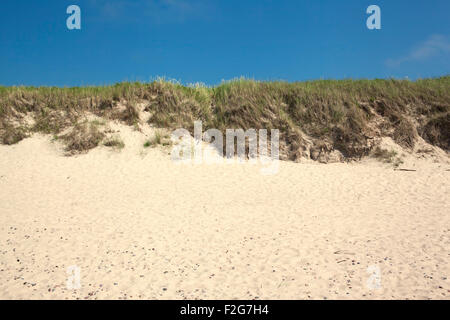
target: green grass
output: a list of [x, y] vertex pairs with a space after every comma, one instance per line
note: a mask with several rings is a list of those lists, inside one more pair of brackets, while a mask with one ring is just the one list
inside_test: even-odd
[[154, 147], [158, 145], [166, 146], [170, 146], [172, 144], [170, 140], [170, 136], [166, 133], [162, 133], [160, 130], [156, 130], [154, 136], [150, 139], [145, 142], [144, 145], [145, 148]]

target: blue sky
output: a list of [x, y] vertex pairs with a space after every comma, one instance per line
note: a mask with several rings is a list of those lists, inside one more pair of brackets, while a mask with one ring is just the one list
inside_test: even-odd
[[[375, 0], [371, 1], [353, 0], [338, 1], [332, 0], [138, 0], [1, 0], [0, 8], [0, 85], [49, 85], [62, 86], [101, 85], [124, 81], [148, 81], [158, 76], [179, 80], [184, 84], [201, 82], [212, 85], [237, 77], [243, 76], [260, 80], [278, 80], [297, 81], [324, 78], [386, 78], [391, 77], [416, 79], [450, 74], [450, 0]], [[81, 8], [82, 30], [68, 30], [66, 26], [67, 6], [75, 4]], [[374, 3], [381, 8], [382, 30], [368, 30], [366, 8]]]

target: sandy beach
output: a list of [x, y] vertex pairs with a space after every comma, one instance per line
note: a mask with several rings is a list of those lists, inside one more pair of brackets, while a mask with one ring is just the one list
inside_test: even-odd
[[[450, 1], [380, 1], [375, 5], [362, 1], [236, 1], [182, 0], [15, 1], [7, 0], [0, 3], [0, 301], [95, 300], [141, 300], [149, 316], [161, 312], [171, 318], [283, 318], [283, 314], [305, 315], [304, 302], [330, 300], [450, 300], [450, 18]], [[330, 310], [308, 302], [315, 314]], [[348, 308], [334, 313], [345, 316], [356, 311]], [[14, 302], [13, 314], [20, 310]]]
[[[417, 171], [395, 171], [388, 165], [374, 161], [328, 164], [281, 162], [278, 174], [270, 176], [261, 175], [258, 166], [247, 164], [219, 165], [178, 165], [171, 161], [167, 150], [159, 148], [144, 150], [138, 134], [130, 131], [125, 150], [118, 152], [100, 146], [87, 154], [71, 157], [62, 156], [61, 147], [47, 136], [36, 135], [13, 146], [0, 146], [0, 299], [360, 299], [448, 299], [450, 295], [450, 165], [426, 160], [402, 165]], [[71, 265], [79, 268], [81, 289], [67, 289], [68, 269]], [[373, 270], [379, 270], [377, 286], [370, 285]]]

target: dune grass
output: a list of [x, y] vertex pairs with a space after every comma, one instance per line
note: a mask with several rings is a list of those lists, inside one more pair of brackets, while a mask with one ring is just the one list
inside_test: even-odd
[[379, 147], [377, 147], [372, 151], [372, 156], [382, 162], [391, 164], [396, 168], [403, 164], [403, 160], [401, 158], [395, 150], [391, 150], [383, 149]]
[[125, 146], [125, 144], [121, 138], [117, 136], [113, 136], [115, 137], [111, 137], [105, 140], [103, 143], [104, 146], [109, 147], [116, 150], [120, 150], [124, 148]]
[[85, 152], [98, 146], [105, 137], [105, 134], [99, 130], [99, 127], [96, 123], [85, 121], [75, 125], [70, 132], [60, 136], [58, 136], [58, 140], [60, 139], [66, 143], [66, 152], [71, 155]]
[[154, 147], [159, 146], [157, 145], [165, 146], [169, 146], [172, 144], [169, 134], [161, 132], [161, 130], [156, 130], [154, 136], [150, 139], [145, 142], [144, 145], [145, 148]]
[[[200, 85], [185, 86], [174, 82], [159, 80], [148, 83], [121, 83], [109, 86], [64, 88], [48, 87], [0, 87], [0, 135], [2, 143], [14, 143], [27, 136], [24, 131], [58, 134], [65, 128], [76, 125], [83, 114], [89, 112], [107, 119], [117, 119], [128, 125], [135, 125], [140, 121], [137, 103], [144, 103], [150, 115], [149, 124], [169, 129], [185, 128], [193, 132], [194, 120], [202, 120], [204, 130], [215, 128], [224, 131], [228, 128], [280, 129], [281, 155], [293, 160], [304, 155], [309, 142], [309, 147], [329, 151], [333, 149], [339, 150], [347, 158], [357, 158], [368, 154], [373, 147], [370, 140], [380, 135], [390, 136], [398, 143], [406, 148], [412, 148], [419, 135], [429, 142], [449, 151], [450, 87], [450, 76], [436, 78], [413, 81], [392, 79], [384, 80], [322, 80], [290, 83], [281, 81], [263, 82], [240, 78], [212, 87]], [[29, 128], [20, 120], [27, 114], [32, 115], [35, 123]], [[19, 124], [22, 131], [11, 138], [5, 137], [18, 130]], [[119, 103], [126, 107], [121, 109], [117, 107]]]

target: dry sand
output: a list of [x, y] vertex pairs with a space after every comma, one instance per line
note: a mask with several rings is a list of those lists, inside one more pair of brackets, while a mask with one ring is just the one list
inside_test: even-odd
[[[0, 298], [5, 299], [141, 299], [322, 299], [351, 298], [450, 299], [450, 165], [425, 160], [403, 166], [416, 168], [415, 172], [394, 171], [390, 166], [372, 161], [352, 164], [305, 164], [282, 162], [278, 175], [263, 176], [256, 165], [176, 165], [162, 149], [142, 149], [143, 138], [136, 133], [129, 133], [124, 151], [117, 152], [101, 147], [81, 156], [64, 157], [58, 144], [43, 136], [29, 138], [14, 146], [0, 146]], [[81, 269], [81, 288], [73, 291], [66, 288], [67, 268], [74, 265]], [[379, 288], [368, 286], [369, 269], [380, 269]]]

